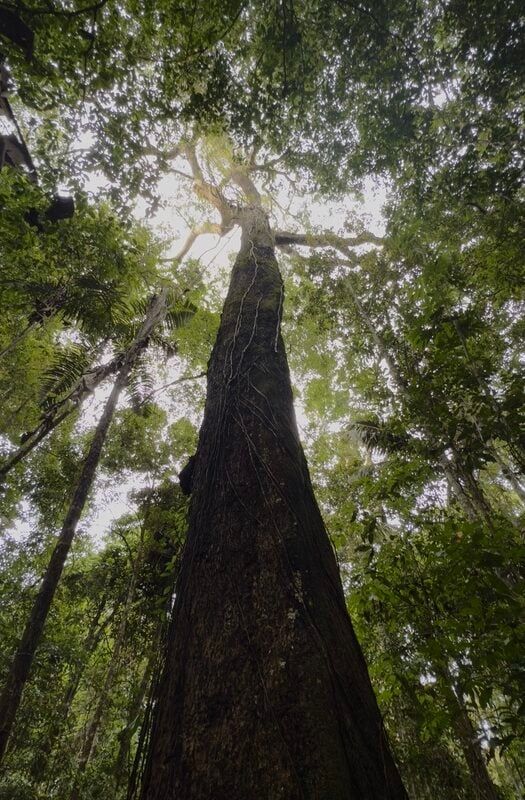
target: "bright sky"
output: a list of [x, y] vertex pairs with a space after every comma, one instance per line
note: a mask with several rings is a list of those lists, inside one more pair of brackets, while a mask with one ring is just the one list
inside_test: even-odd
[[[286, 183], [276, 199], [281, 208], [289, 207], [292, 216], [286, 221], [278, 210], [276, 219], [272, 220], [280, 229], [301, 230], [294, 217], [308, 208], [308, 217], [317, 229], [341, 232], [348, 217], [354, 215], [364, 222], [367, 229], [378, 235], [384, 234], [384, 221], [381, 213], [386, 197], [386, 189], [368, 182], [365, 186], [361, 201], [350, 196], [342, 202], [328, 204], [305, 196], [289, 196]], [[172, 173], [162, 178], [159, 187], [164, 203], [153, 217], [147, 217], [147, 203], [139, 201], [135, 211], [137, 219], [147, 222], [154, 232], [166, 242], [166, 257], [172, 257], [179, 251], [190, 230], [190, 226], [179, 210], [183, 205], [181, 194], [186, 185], [191, 191], [191, 183]], [[113, 522], [133, 508], [129, 499], [130, 491], [139, 487], [136, 476], [115, 485], [99, 479], [94, 507], [89, 515], [82, 519], [79, 528], [92, 537], [100, 543]], [[237, 252], [240, 242], [240, 231], [235, 229], [222, 239], [215, 235], [201, 235], [193, 245], [187, 257], [199, 259], [206, 284], [220, 289], [221, 297], [225, 296], [227, 287], [221, 278], [221, 274]], [[95, 423], [110, 390], [109, 385], [103, 385], [85, 405], [79, 425], [84, 428]], [[162, 384], [176, 379], [180, 374], [177, 360], [172, 358], [162, 379]], [[307, 420], [301, 404], [296, 400], [295, 407], [298, 424], [303, 436], [307, 427]], [[24, 538], [30, 529], [28, 521], [23, 514], [16, 526], [16, 537]], [[100, 177], [92, 176], [85, 189], [95, 191], [103, 185]], [[172, 403], [163, 401], [162, 394], [155, 398], [168, 412], [173, 411]], [[217, 221], [217, 211], [210, 209], [209, 220]], [[180, 161], [176, 167], [188, 171], [187, 165]]]

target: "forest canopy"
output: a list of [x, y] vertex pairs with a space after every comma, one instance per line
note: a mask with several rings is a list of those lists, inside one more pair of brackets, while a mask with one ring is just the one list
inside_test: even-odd
[[525, 19], [518, 1], [284, 0], [275, 3], [244, 0], [97, 0], [0, 1], [0, 800], [60, 800], [285, 797], [295, 799], [519, 800], [525, 794], [525, 384], [523, 372]]

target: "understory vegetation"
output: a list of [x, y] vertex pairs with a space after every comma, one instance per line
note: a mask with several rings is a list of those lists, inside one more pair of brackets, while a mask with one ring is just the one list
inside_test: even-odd
[[[225, 518], [211, 513], [221, 494], [228, 513], [238, 499], [250, 533], [268, 514], [283, 541], [285, 505], [302, 525], [310, 487], [299, 444], [300, 489], [283, 490], [282, 512], [266, 484], [286, 486], [280, 468], [294, 447], [283, 424], [288, 359], [298, 427], [313, 489], [340, 572], [346, 605], [364, 656], [395, 763], [410, 800], [521, 800], [525, 795], [525, 388], [524, 374], [524, 12], [518, 0], [359, 0], [247, 0], [100, 0], [0, 1], [0, 536], [0, 800], [143, 800], [205, 797], [188, 787], [149, 789], [161, 723], [158, 698], [170, 679], [185, 590], [207, 619], [221, 619], [221, 564], [243, 601], [265, 577], [265, 562], [229, 568], [223, 547], [242, 525], [234, 515], [202, 561], [216, 559], [209, 585], [194, 584], [188, 551], [199, 556], [198, 523]], [[289, 583], [299, 609], [306, 583], [295, 543]], [[306, 779], [300, 796], [315, 800], [385, 798], [386, 793], [317, 795]], [[62, 194], [74, 198], [74, 214], [53, 220], [50, 205]], [[212, 634], [195, 620], [204, 664], [213, 660]], [[240, 609], [239, 631], [257, 654], [264, 648]], [[242, 453], [235, 437], [236, 423], [249, 447]], [[295, 763], [296, 773], [316, 771], [310, 763]], [[268, 507], [252, 502], [258, 485]], [[281, 358], [273, 384], [271, 355]]]

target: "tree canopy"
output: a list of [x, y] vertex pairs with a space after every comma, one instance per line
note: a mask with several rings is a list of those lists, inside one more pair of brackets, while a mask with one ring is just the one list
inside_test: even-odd
[[[188, 500], [177, 478], [196, 450], [205, 401], [205, 382], [240, 226], [246, 209], [261, 208], [269, 221], [285, 289], [278, 313], [289, 361], [299, 429], [315, 491], [341, 573], [346, 602], [363, 649], [390, 743], [408, 794], [412, 799], [519, 800], [525, 791], [525, 623], [523, 295], [524, 194], [523, 189], [523, 16], [520, 2], [337, 0], [138, 2], [132, 0], [0, 2], [0, 364], [1, 686], [8, 685], [15, 654], [94, 450], [98, 448], [27, 680], [10, 734], [0, 780], [0, 798], [85, 800], [138, 797], [187, 527]], [[45, 215], [53, 196], [71, 194], [75, 214], [55, 222]]]

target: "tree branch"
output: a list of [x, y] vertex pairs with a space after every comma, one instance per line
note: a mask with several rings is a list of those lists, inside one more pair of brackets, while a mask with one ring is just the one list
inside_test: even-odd
[[379, 246], [384, 245], [384, 240], [370, 232], [366, 231], [354, 237], [341, 237], [329, 231], [311, 234], [305, 233], [297, 233], [282, 231], [275, 232], [275, 244], [280, 247], [294, 245], [304, 246], [317, 248], [332, 247], [347, 255], [349, 248], [360, 246], [366, 244], [371, 244]]
[[207, 372], [202, 372], [195, 375], [188, 376], [184, 376], [176, 379], [151, 391], [148, 395], [146, 395], [139, 405], [140, 407], [151, 401], [153, 397], [164, 391], [172, 386], [179, 384], [183, 382], [188, 381], [197, 380], [201, 378], [206, 377]]
[[274, 167], [278, 164], [288, 155], [290, 151], [287, 148], [282, 154], [261, 164], [254, 163], [250, 163], [250, 168], [249, 166], [251, 172], [266, 172], [273, 171]]
[[249, 203], [257, 206], [261, 206], [261, 196], [254, 183], [247, 173], [238, 168], [231, 171], [230, 180], [237, 185], [241, 189]]
[[148, 142], [146, 146], [142, 150], [142, 155], [149, 156], [153, 156], [160, 159], [172, 160], [176, 158], [181, 154], [181, 149], [179, 145], [165, 151], [158, 147]]
[[50, 15], [60, 17], [73, 18], [87, 14], [93, 14], [97, 12], [107, 4], [108, 0], [101, 0], [97, 3], [74, 10], [46, 8], [31, 8], [24, 5], [20, 5], [24, 13], [25, 14], [33, 16]]
[[219, 236], [223, 236], [225, 232], [222, 225], [218, 223], [214, 223], [210, 221], [207, 221], [191, 229], [186, 239], [178, 253], [175, 256], [161, 259], [162, 263], [180, 263], [189, 251], [199, 236], [207, 234], [216, 234]]
[[194, 143], [185, 142], [181, 148], [189, 164], [193, 178], [193, 186], [194, 190], [197, 195], [211, 204], [218, 210], [221, 217], [221, 224], [224, 232], [230, 229], [232, 224], [232, 216], [233, 210], [220, 191], [216, 186], [206, 181], [204, 174], [198, 160]]

